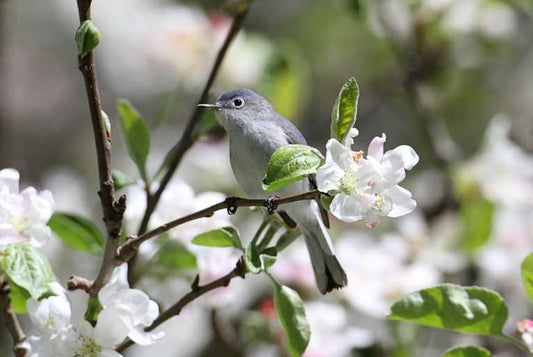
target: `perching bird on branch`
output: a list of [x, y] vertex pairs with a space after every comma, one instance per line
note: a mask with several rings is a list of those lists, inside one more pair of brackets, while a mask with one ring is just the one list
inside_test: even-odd
[[[255, 197], [265, 197], [269, 195], [262, 188], [262, 181], [265, 175], [270, 158], [276, 149], [289, 144], [306, 144], [306, 140], [295, 126], [276, 112], [267, 100], [250, 89], [235, 89], [222, 94], [214, 104], [200, 104], [200, 106], [214, 110], [218, 120], [228, 133], [230, 141], [230, 158], [233, 171], [237, 180], [246, 194]], [[290, 218], [298, 224], [305, 238], [319, 290], [324, 294], [334, 289], [344, 287], [347, 283], [346, 274], [335, 256], [333, 246], [326, 228], [329, 224], [327, 214], [318, 201], [300, 201], [288, 205], [284, 209]], [[316, 189], [316, 183], [313, 176], [284, 187], [274, 193], [280, 196], [289, 196]]]

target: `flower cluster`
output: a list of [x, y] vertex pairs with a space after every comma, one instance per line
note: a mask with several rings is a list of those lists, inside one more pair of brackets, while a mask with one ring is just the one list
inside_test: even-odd
[[521, 335], [522, 340], [533, 353], [533, 320], [527, 319], [522, 321], [517, 322], [517, 328], [518, 330]]
[[28, 241], [35, 246], [42, 246], [48, 241], [52, 234], [51, 230], [46, 224], [52, 215], [55, 207], [54, 201], [51, 192], [46, 190], [39, 192], [34, 187], [28, 187], [19, 193], [19, 183], [20, 175], [18, 171], [11, 168], [0, 170], [0, 244], [20, 243]]
[[411, 197], [411, 193], [402, 187], [398, 185], [405, 177], [405, 171], [414, 167], [419, 159], [417, 154], [411, 147], [403, 145], [384, 153], [385, 133], [380, 137], [375, 137], [369, 145], [367, 156], [361, 151], [354, 151], [334, 139], [330, 139], [327, 144], [326, 162], [317, 172], [318, 190], [335, 195], [330, 206], [331, 213], [339, 219], [349, 222], [353, 222], [363, 219], [369, 227], [374, 227], [380, 223], [383, 216], [400, 217], [413, 211], [417, 204]]
[[27, 307], [31, 321], [40, 333], [29, 338], [34, 356], [42, 357], [63, 356], [67, 357], [74, 356], [121, 356], [112, 348], [127, 337], [140, 345], [150, 345], [162, 337], [163, 333], [144, 333], [143, 328], [150, 325], [158, 315], [158, 305], [140, 290], [130, 289], [127, 280], [127, 265], [123, 264], [114, 271], [109, 283], [102, 288], [98, 295], [98, 299], [103, 308], [98, 315], [98, 321], [94, 327], [85, 320], [81, 321], [76, 329], [71, 324], [71, 305], [63, 289], [56, 283], [51, 283], [51, 289], [56, 295], [38, 301], [33, 299], [27, 300]]

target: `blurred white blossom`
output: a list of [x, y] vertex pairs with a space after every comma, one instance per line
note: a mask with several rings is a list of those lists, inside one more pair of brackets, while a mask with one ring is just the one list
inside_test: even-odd
[[348, 313], [343, 307], [338, 304], [328, 303], [317, 301], [313, 301], [305, 304], [306, 315], [312, 332], [309, 344], [304, 354], [307, 357], [314, 357], [333, 356], [338, 357], [351, 356], [351, 350], [355, 348], [363, 348], [371, 346], [375, 341], [373, 334], [367, 329], [351, 326], [348, 320]]
[[11, 168], [0, 170], [0, 244], [6, 244], [27, 241], [36, 246], [42, 246], [48, 241], [52, 234], [51, 230], [46, 224], [53, 214], [55, 207], [54, 201], [51, 192], [46, 190], [39, 192], [34, 187], [28, 187], [19, 193], [19, 183], [20, 175], [18, 171]]
[[481, 152], [462, 169], [480, 185], [483, 195], [494, 202], [508, 207], [527, 208], [533, 208], [533, 155], [529, 154], [509, 139], [511, 124], [510, 120], [505, 116], [500, 114], [494, 117], [488, 126]]
[[334, 139], [330, 139], [327, 144], [326, 163], [318, 169], [316, 176], [319, 191], [335, 194], [330, 207], [331, 213], [339, 219], [349, 222], [357, 221], [363, 219], [369, 227], [374, 227], [380, 223], [382, 216], [397, 217], [410, 213], [416, 207], [416, 203], [411, 197], [411, 193], [398, 185], [405, 177], [405, 171], [415, 166], [419, 159], [417, 154], [411, 147], [404, 145], [384, 153], [384, 145], [386, 138], [384, 133], [382, 137], [375, 137], [369, 145], [368, 154], [365, 159], [362, 151], [354, 152]]
[[533, 320], [527, 319], [516, 323], [518, 331], [521, 335], [522, 341], [524, 342], [531, 352], [533, 352]]
[[440, 273], [432, 264], [414, 259], [412, 249], [406, 240], [396, 235], [385, 235], [379, 241], [365, 235], [355, 237], [347, 235], [336, 244], [336, 250], [338, 257], [349, 277], [351, 283], [340, 291], [354, 308], [370, 316], [383, 319], [389, 311], [391, 305], [404, 294], [437, 284], [440, 278]]

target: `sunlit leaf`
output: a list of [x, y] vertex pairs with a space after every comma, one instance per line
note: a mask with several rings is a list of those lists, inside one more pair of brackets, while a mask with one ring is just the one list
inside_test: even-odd
[[129, 101], [123, 99], [117, 100], [117, 108], [119, 115], [123, 137], [124, 138], [128, 154], [137, 166], [140, 174], [143, 180], [147, 180], [146, 168], [145, 168], [150, 146], [150, 134], [147, 125], [136, 109], [132, 105]]
[[491, 352], [486, 349], [480, 347], [472, 346], [462, 346], [460, 347], [454, 347], [444, 352], [441, 357], [491, 357]]
[[533, 302], [533, 253], [530, 253], [524, 260], [521, 265], [521, 269], [522, 281], [525, 289], [531, 301]]
[[122, 172], [116, 169], [112, 170], [112, 176], [115, 190], [117, 191], [128, 186], [135, 184], [135, 180], [132, 179]]
[[103, 249], [105, 238], [99, 229], [90, 221], [80, 216], [63, 213], [55, 213], [49, 221], [48, 224], [54, 232], [61, 240], [66, 245], [72, 248], [89, 253], [97, 255], [101, 255], [103, 253]]
[[218, 229], [212, 230], [198, 235], [192, 239], [192, 243], [198, 245], [216, 247], [234, 247], [242, 250], [243, 248], [239, 237], [239, 233], [237, 229], [233, 227], [226, 227]]
[[263, 189], [268, 190], [276, 190], [293, 182], [298, 181], [307, 176], [316, 173], [317, 169], [323, 164], [325, 160], [321, 153], [317, 149], [304, 145], [287, 145], [276, 150], [272, 155], [268, 164], [266, 176], [263, 181]]
[[9, 282], [9, 287], [10, 289], [9, 296], [10, 302], [16, 314], [27, 313], [26, 302], [31, 297], [30, 293], [13, 282]]
[[307, 319], [303, 302], [296, 291], [284, 286], [274, 283], [274, 301], [277, 314], [283, 328], [286, 339], [287, 348], [292, 356], [302, 356], [309, 342], [311, 331]]
[[429, 326], [461, 332], [466, 332], [485, 335], [500, 335], [508, 315], [508, 310], [504, 299], [495, 292], [488, 289], [477, 287], [466, 287], [450, 284], [443, 284], [434, 287], [422, 290], [405, 295], [392, 306], [388, 319], [402, 320]]
[[48, 261], [38, 250], [28, 243], [17, 243], [8, 245], [0, 251], [0, 267], [8, 277], [11, 282], [13, 282], [28, 292], [32, 298], [37, 299], [49, 291], [49, 284], [55, 280], [52, 269]]
[[359, 87], [354, 77], [351, 77], [342, 87], [333, 108], [331, 116], [331, 138], [334, 138], [343, 143], [348, 135], [349, 131], [353, 128], [356, 120], [359, 94]]

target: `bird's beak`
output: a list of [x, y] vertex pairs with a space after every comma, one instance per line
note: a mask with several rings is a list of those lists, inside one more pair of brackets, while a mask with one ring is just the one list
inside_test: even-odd
[[207, 109], [216, 110], [222, 107], [220, 106], [222, 105], [214, 103], [216, 104], [198, 104], [198, 107], [207, 108]]

